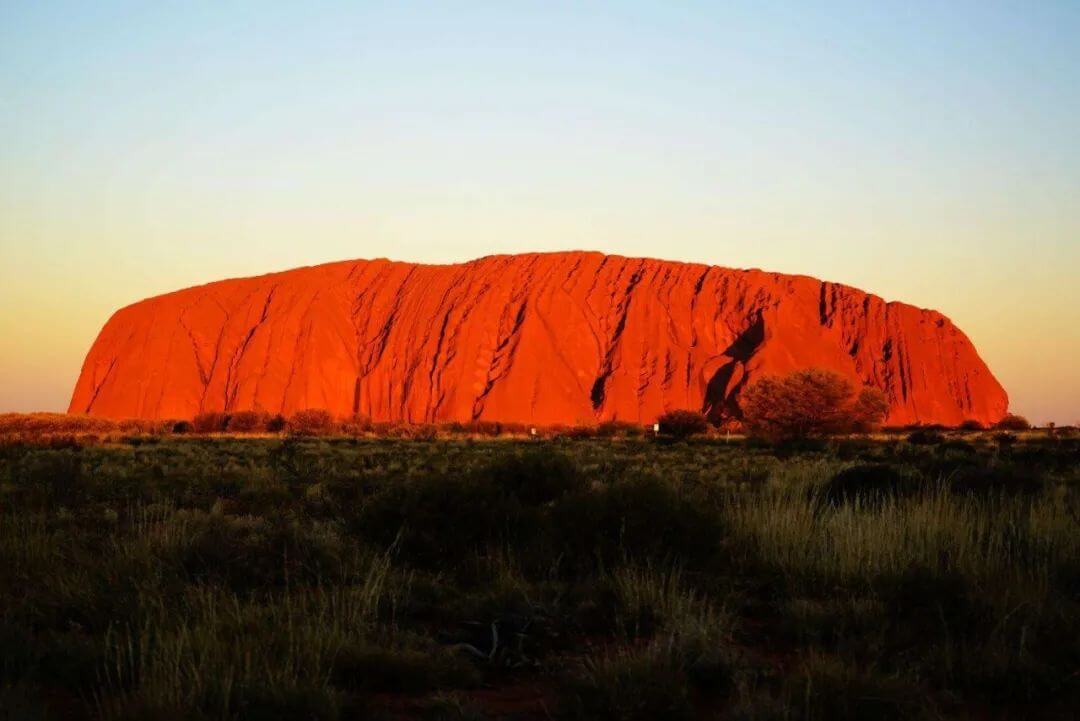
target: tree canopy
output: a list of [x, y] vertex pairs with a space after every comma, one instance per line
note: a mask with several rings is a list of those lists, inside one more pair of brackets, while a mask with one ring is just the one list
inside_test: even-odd
[[888, 403], [883, 393], [875, 388], [865, 387], [859, 390], [846, 378], [834, 372], [816, 368], [810, 368], [792, 372], [784, 376], [767, 376], [749, 386], [740, 399], [744, 425], [749, 434], [774, 440], [785, 440], [824, 436], [835, 434], [870, 431], [879, 425], [888, 410]]

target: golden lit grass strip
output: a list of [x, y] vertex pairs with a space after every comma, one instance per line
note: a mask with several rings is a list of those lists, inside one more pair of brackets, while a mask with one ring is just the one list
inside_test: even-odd
[[760, 561], [806, 583], [852, 583], [898, 576], [914, 569], [959, 573], [973, 581], [1013, 582], [1037, 592], [1044, 591], [1051, 565], [1075, 557], [1080, 547], [1075, 521], [1061, 504], [1050, 497], [1035, 500], [957, 496], [937, 489], [910, 499], [887, 499], [875, 504], [853, 503], [833, 508], [800, 485], [773, 486], [761, 494], [732, 497], [724, 510], [738, 546], [755, 554]]

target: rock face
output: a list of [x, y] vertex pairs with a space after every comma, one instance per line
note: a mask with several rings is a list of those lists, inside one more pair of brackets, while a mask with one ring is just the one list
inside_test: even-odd
[[325, 408], [338, 415], [363, 414], [375, 420], [417, 422], [488, 420], [542, 425], [590, 423], [612, 419], [651, 423], [668, 408], [700, 409], [714, 417], [737, 412], [740, 391], [756, 378], [811, 366], [827, 368], [887, 393], [890, 424], [995, 422], [1007, 411], [1007, 396], [964, 334], [940, 313], [884, 300], [850, 287], [799, 276], [579, 252], [488, 257], [458, 265], [425, 265], [379, 260], [334, 263], [250, 278], [226, 280], [145, 300], [114, 313], [89, 351], [68, 411], [117, 418], [189, 418], [201, 412], [259, 409], [287, 414], [303, 408]]

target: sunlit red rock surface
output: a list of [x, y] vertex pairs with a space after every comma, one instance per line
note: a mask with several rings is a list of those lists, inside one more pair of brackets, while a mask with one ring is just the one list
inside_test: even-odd
[[592, 423], [613, 418], [650, 423], [666, 409], [697, 408], [714, 415], [736, 409], [740, 390], [759, 376], [810, 366], [828, 368], [885, 391], [890, 403], [889, 424], [995, 422], [1007, 411], [1007, 396], [965, 335], [940, 313], [882, 299], [850, 287], [799, 276], [579, 252], [488, 257], [458, 265], [421, 265], [383, 260], [342, 262], [208, 284], [148, 299], [118, 311], [105, 326], [87, 356], [70, 405], [70, 412], [118, 418], [187, 418], [206, 411], [254, 409], [286, 413], [305, 408], [325, 408], [341, 416], [359, 413], [376, 420], [415, 422], [486, 420], [552, 424]]

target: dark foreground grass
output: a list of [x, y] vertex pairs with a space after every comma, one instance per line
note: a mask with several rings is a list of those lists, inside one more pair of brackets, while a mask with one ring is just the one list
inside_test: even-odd
[[663, 445], [642, 440], [428, 442], [318, 439], [140, 438], [118, 445], [0, 445], [0, 718], [229, 719], [465, 718], [686, 719], [1073, 718], [1080, 701], [1080, 449], [1075, 439], [1031, 436], [1004, 445], [990, 436], [970, 435], [932, 444], [850, 439], [823, 447], [775, 449], [713, 440]]

